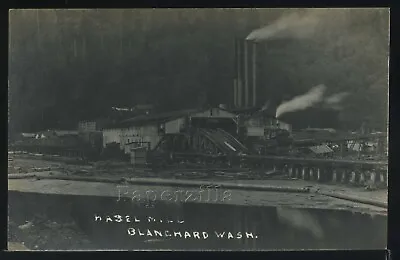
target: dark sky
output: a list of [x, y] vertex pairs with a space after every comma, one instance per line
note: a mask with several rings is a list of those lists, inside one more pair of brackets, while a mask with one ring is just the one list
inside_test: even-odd
[[[205, 104], [233, 104], [232, 94], [234, 71], [234, 38], [246, 36], [255, 29], [273, 24], [279, 18], [286, 17], [289, 11], [277, 9], [243, 10], [185, 10], [172, 10], [13, 10], [10, 14], [10, 37], [9, 73], [11, 97], [10, 111], [11, 117], [10, 127], [14, 131], [32, 131], [50, 127], [74, 127], [80, 118], [95, 118], [103, 115], [112, 106], [132, 106], [138, 103], [152, 102], [161, 111], [196, 107]], [[387, 94], [388, 13], [384, 10], [327, 10], [323, 15], [310, 12], [309, 17], [319, 17], [318, 26], [313, 27], [302, 37], [297, 33], [264, 42], [257, 52], [258, 67], [259, 103], [271, 100], [277, 103], [303, 93], [319, 84], [326, 84], [329, 94], [345, 91], [351, 93], [340, 113], [338, 127], [356, 128], [366, 121], [376, 126], [385, 126]], [[310, 125], [321, 126], [336, 121], [307, 110], [286, 116], [297, 125]], [[305, 31], [297, 26], [296, 32]], [[296, 20], [294, 24], [302, 24]]]

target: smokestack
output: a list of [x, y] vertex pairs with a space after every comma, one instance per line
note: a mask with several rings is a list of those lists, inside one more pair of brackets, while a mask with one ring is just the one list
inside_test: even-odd
[[241, 40], [237, 40], [237, 63], [237, 71], [238, 75], [237, 82], [237, 106], [240, 107], [242, 106], [242, 81], [243, 83], [242, 77], [243, 59], [242, 60], [243, 48], [242, 50], [243, 43]]
[[249, 85], [248, 68], [248, 46], [249, 46], [247, 41], [244, 41], [244, 76], [245, 100], [245, 107], [248, 107], [249, 95]]
[[237, 84], [237, 80], [236, 77], [233, 81], [234, 86], [233, 87], [233, 95], [234, 103], [234, 107], [237, 107], [238, 106], [237, 101], [237, 86], [238, 88]]
[[257, 70], [256, 63], [256, 42], [253, 42], [252, 63], [252, 71], [253, 81], [252, 79], [253, 87], [253, 106], [255, 107], [257, 104], [256, 87], [257, 86], [256, 81], [256, 68]]
[[235, 39], [234, 44], [234, 58], [233, 79], [233, 101], [234, 107], [236, 107], [238, 106], [237, 97], [237, 91], [238, 85], [237, 87], [238, 73], [238, 48], [237, 39]]

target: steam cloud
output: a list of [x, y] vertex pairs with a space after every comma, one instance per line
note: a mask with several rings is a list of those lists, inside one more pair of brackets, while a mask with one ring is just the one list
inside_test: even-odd
[[294, 97], [292, 100], [285, 102], [278, 106], [276, 113], [276, 117], [278, 118], [284, 114], [289, 112], [300, 111], [298, 110], [303, 110], [323, 101], [323, 96], [326, 89], [326, 86], [321, 84], [313, 88], [305, 94], [298, 96]]
[[340, 104], [344, 98], [345, 98], [350, 94], [346, 92], [341, 92], [330, 96], [324, 100], [324, 102], [325, 106], [333, 109], [340, 110], [341, 108]]
[[[256, 41], [254, 42], [265, 41], [270, 39], [285, 38], [312, 38], [317, 32], [317, 30], [329, 30], [333, 28], [340, 27], [346, 28], [347, 26], [346, 13], [329, 11], [322, 9], [309, 9], [304, 12], [295, 12], [282, 16], [270, 25], [254, 30], [247, 36], [246, 40]], [[338, 93], [325, 98], [324, 95], [326, 88], [325, 86], [321, 84], [313, 88], [308, 92], [306, 94], [295, 97], [291, 100], [283, 103], [277, 108], [276, 113], [277, 118], [288, 112], [293, 112], [306, 109], [322, 102], [324, 106], [334, 109], [341, 109], [340, 102], [349, 94], [345, 92]], [[261, 110], [266, 110], [268, 106], [266, 103]]]
[[308, 12], [307, 14], [301, 15], [297, 13], [292, 13], [288, 15], [282, 17], [278, 19], [273, 23], [260, 29], [256, 29], [247, 36], [246, 40], [258, 41], [262, 41], [267, 40], [271, 38], [306, 38], [311, 36], [315, 31], [323, 16], [323, 12]]

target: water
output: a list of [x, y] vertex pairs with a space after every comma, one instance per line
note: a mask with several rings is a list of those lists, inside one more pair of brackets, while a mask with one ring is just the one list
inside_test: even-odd
[[[296, 209], [290, 208], [225, 205], [198, 203], [175, 203], [159, 202], [150, 205], [127, 202], [116, 202], [116, 198], [102, 197], [51, 195], [10, 192], [9, 199], [10, 217], [14, 222], [21, 223], [32, 218], [36, 214], [46, 215], [46, 218], [62, 223], [73, 219], [79, 228], [98, 249], [162, 249], [257, 250], [280, 249], [381, 249], [386, 247], [386, 232], [387, 216], [354, 213], [350, 211], [313, 209]], [[101, 221], [95, 221], [95, 216], [101, 217]], [[217, 237], [216, 232], [220, 235], [224, 234], [223, 238]], [[125, 220], [129, 215], [129, 223]]]

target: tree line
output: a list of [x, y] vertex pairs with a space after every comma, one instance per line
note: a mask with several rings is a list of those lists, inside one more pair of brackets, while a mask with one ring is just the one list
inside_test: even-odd
[[[301, 10], [275, 9], [143, 9], [117, 10], [14, 10], [9, 13], [9, 47], [10, 121], [9, 126], [12, 131], [33, 131], [45, 128], [72, 128], [79, 119], [102, 117], [111, 106], [132, 106], [138, 103], [153, 103], [160, 110], [175, 110], [208, 104], [233, 103], [234, 37], [245, 38], [251, 31], [272, 22], [287, 12], [301, 12]], [[339, 118], [336, 126], [354, 129], [365, 123], [377, 128], [385, 129], [387, 117], [388, 73], [388, 11], [383, 9], [348, 9], [329, 11], [311, 38], [301, 39], [278, 39], [263, 43], [258, 57], [259, 63], [258, 83], [264, 89], [265, 101], [270, 100], [278, 104], [319, 84], [325, 84], [331, 93], [345, 91], [351, 93], [338, 112]], [[320, 116], [310, 116], [323, 110], [316, 108], [312, 111], [304, 111], [288, 116], [288, 120], [298, 124], [318, 126], [325, 119]]]

